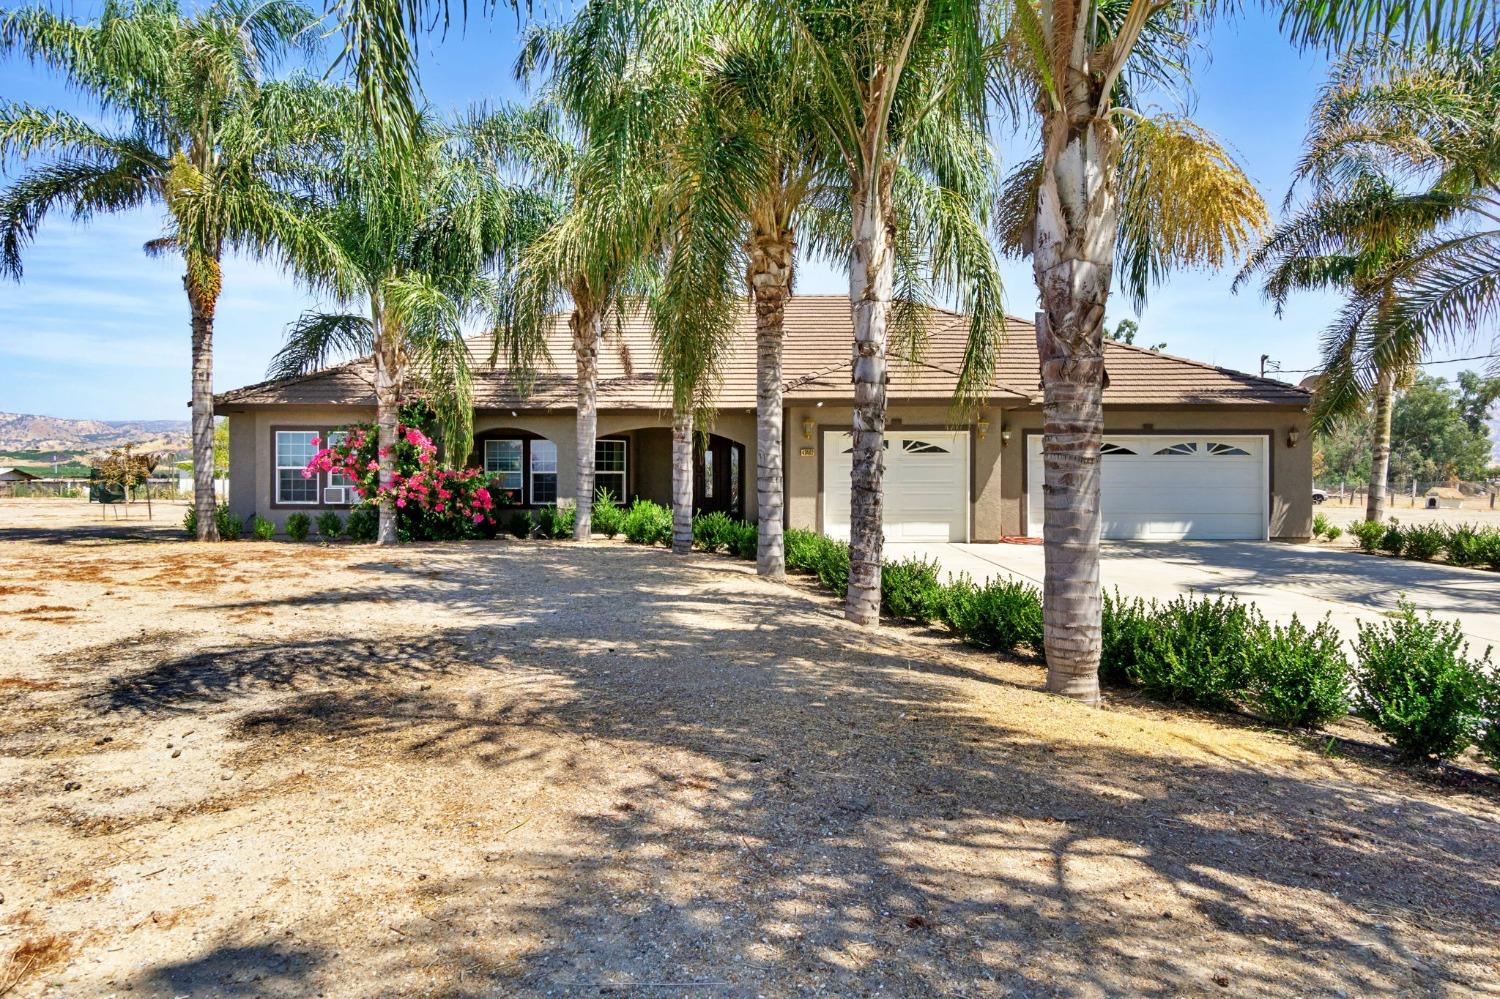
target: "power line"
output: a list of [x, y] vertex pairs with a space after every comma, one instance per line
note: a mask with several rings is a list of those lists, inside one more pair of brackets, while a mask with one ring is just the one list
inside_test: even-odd
[[[1418, 367], [1500, 358], [1500, 353], [1490, 353], [1481, 355], [1418, 362]], [[1276, 373], [1291, 374], [1299, 373], [1304, 374], [1323, 372], [1323, 368], [1303, 369], [1286, 369], [1278, 367], [1266, 367], [1266, 374], [1272, 374]]]

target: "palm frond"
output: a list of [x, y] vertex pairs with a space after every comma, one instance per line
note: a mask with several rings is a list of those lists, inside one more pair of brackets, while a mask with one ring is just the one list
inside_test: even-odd
[[359, 315], [306, 312], [288, 327], [286, 342], [273, 358], [268, 368], [267, 377], [274, 379], [294, 377], [326, 368], [337, 358], [349, 358], [367, 355], [373, 350], [373, 328], [369, 319]]

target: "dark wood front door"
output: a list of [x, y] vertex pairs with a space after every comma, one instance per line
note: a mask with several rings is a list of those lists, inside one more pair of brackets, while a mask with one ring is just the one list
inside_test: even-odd
[[742, 518], [744, 509], [744, 446], [717, 435], [709, 435], [707, 442], [695, 448], [695, 472], [694, 493], [696, 509], [701, 512], [722, 511], [734, 517]]

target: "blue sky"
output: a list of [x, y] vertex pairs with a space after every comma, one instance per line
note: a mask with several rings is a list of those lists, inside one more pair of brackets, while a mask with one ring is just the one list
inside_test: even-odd
[[[26, 256], [23, 282], [0, 284], [0, 411], [105, 419], [187, 418], [188, 326], [178, 260], [147, 258], [140, 245], [157, 233], [154, 214], [143, 212], [75, 224], [61, 214], [47, 220]], [[1193, 116], [1234, 148], [1273, 209], [1279, 208], [1325, 63], [1319, 56], [1296, 52], [1277, 36], [1273, 19], [1256, 9], [1212, 29], [1198, 71]], [[1154, 293], [1140, 321], [1146, 343], [1166, 342], [1169, 352], [1253, 372], [1265, 352], [1287, 369], [1307, 369], [1315, 363], [1318, 333], [1337, 305], [1331, 296], [1300, 296], [1279, 320], [1253, 290], [1233, 295], [1229, 273], [1182, 273]], [[220, 390], [260, 380], [287, 324], [313, 301], [272, 267], [239, 259], [227, 262], [216, 336], [215, 381]], [[423, 54], [425, 93], [439, 107], [459, 107], [476, 100], [522, 96], [510, 75], [517, 31], [514, 15], [474, 16], [465, 27], [426, 41]], [[17, 59], [0, 60], [0, 98], [88, 110], [57, 82]], [[1026, 264], [1006, 264], [1009, 311], [1027, 317], [1035, 310], [1035, 293]], [[847, 280], [828, 264], [809, 260], [801, 268], [798, 291], [844, 293]], [[1113, 297], [1110, 322], [1132, 315], [1128, 302]], [[1013, 163], [1027, 153], [1026, 148], [1000, 149], [1003, 160]], [[91, 4], [67, 8], [85, 14]]]

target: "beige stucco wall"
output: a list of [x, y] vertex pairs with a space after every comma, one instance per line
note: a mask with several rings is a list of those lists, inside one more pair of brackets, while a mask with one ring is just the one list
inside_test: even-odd
[[[320, 507], [273, 507], [274, 470], [272, 448], [273, 429], [335, 429], [350, 423], [374, 420], [373, 409], [342, 407], [285, 407], [260, 409], [226, 410], [230, 427], [231, 463], [229, 504], [236, 517], [247, 518], [256, 513], [273, 521], [281, 531], [288, 516], [299, 510], [315, 517]], [[633, 491], [664, 504], [670, 498], [670, 413], [632, 411], [600, 413], [597, 435], [629, 437], [628, 473]], [[514, 414], [477, 413], [473, 427], [476, 434], [495, 429], [518, 429], [536, 434], [555, 442], [558, 452], [558, 496], [571, 498], [575, 492], [576, 458], [575, 419], [573, 413], [518, 411]], [[746, 490], [745, 497], [746, 515], [753, 519], [757, 513], [754, 477], [756, 456], [753, 412], [722, 412], [711, 431], [745, 445]]]
[[[1307, 416], [1299, 409], [1263, 406], [1170, 409], [1105, 407], [1105, 433], [1138, 433], [1148, 431], [1214, 431], [1269, 434], [1270, 449], [1270, 536], [1277, 540], [1305, 540], [1311, 535], [1312, 507], [1311, 442]], [[1012, 410], [997, 414], [1012, 431], [1012, 439], [1004, 449], [1000, 473], [1002, 484], [1002, 532], [1008, 536], [1026, 533], [1025, 434], [1042, 430], [1041, 410]], [[1288, 433], [1295, 428], [1301, 436], [1296, 448], [1287, 446]]]

